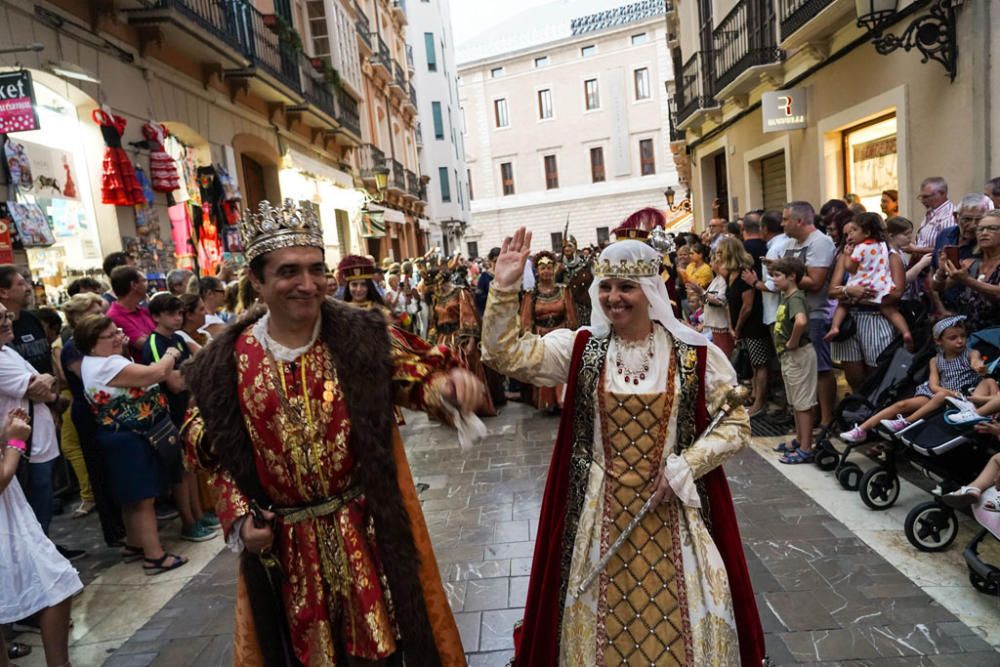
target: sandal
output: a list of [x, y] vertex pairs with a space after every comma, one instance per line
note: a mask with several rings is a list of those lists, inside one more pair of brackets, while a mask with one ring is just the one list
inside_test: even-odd
[[[143, 570], [147, 576], [153, 576], [176, 569], [186, 564], [188, 560], [180, 556], [165, 552], [161, 558], [157, 559], [151, 559], [143, 557]], [[171, 564], [167, 566], [165, 563], [168, 558], [174, 559]]]
[[799, 449], [800, 445], [797, 439], [793, 438], [790, 443], [782, 442], [777, 447], [773, 448], [773, 451], [784, 454], [787, 454], [795, 451]]
[[7, 649], [8, 659], [11, 660], [26, 657], [32, 653], [32, 647], [21, 642], [11, 641], [8, 644]]
[[779, 458], [780, 463], [792, 465], [810, 463], [813, 461], [813, 452], [806, 452], [800, 449], [797, 449]]
[[122, 559], [124, 563], [131, 563], [143, 558], [144, 552], [142, 548], [123, 544], [122, 546], [121, 553]]

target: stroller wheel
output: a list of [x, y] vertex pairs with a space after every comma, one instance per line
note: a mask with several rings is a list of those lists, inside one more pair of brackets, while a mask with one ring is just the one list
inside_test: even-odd
[[840, 458], [838, 454], [832, 451], [824, 444], [820, 444], [816, 449], [816, 453], [814, 458], [814, 462], [819, 469], [826, 472], [836, 469]]
[[908, 541], [917, 549], [926, 552], [938, 552], [947, 549], [958, 536], [958, 523], [957, 516], [952, 509], [936, 501], [927, 501], [912, 508], [905, 519], [904, 530]]
[[882, 511], [891, 507], [897, 501], [900, 491], [900, 483], [897, 475], [882, 467], [876, 467], [865, 473], [860, 482], [859, 491], [862, 501], [870, 508], [877, 511]]
[[842, 487], [846, 490], [851, 491], [855, 491], [859, 490], [862, 473], [861, 467], [852, 462], [846, 462], [840, 468], [837, 474], [837, 478]]
[[1000, 585], [996, 582], [991, 582], [974, 571], [970, 571], [969, 576], [970, 582], [975, 589], [980, 592], [989, 595], [996, 595], [1000, 594]]

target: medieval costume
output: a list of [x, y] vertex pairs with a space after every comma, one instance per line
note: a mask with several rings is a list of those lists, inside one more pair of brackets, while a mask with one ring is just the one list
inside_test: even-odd
[[[577, 316], [574, 304], [569, 288], [554, 284], [552, 291], [546, 291], [537, 279], [537, 271], [543, 266], [556, 264], [554, 254], [543, 250], [534, 256], [533, 263], [536, 273], [536, 285], [534, 289], [523, 295], [520, 314], [520, 330], [543, 336], [557, 329], [577, 329]], [[565, 388], [562, 384], [556, 387], [538, 386], [532, 388], [532, 403], [538, 409], [549, 410], [562, 407]]]
[[[199, 414], [189, 420], [184, 433], [200, 464], [214, 472], [221, 498], [217, 509], [230, 545], [241, 552], [234, 639], [234, 663], [241, 666], [271, 665], [346, 666], [350, 657], [373, 661], [392, 657], [408, 665], [465, 665], [463, 649], [443, 588], [391, 408], [396, 403], [446, 419], [442, 392], [457, 361], [446, 348], [432, 347], [413, 336], [390, 338], [383, 314], [326, 298], [311, 342], [293, 351], [269, 336], [269, 313], [253, 308], [185, 366], [185, 376]], [[289, 201], [283, 210], [263, 205], [260, 214], [246, 216], [240, 228], [249, 259], [286, 246], [324, 247], [314, 212], [294, 209]], [[277, 513], [273, 549], [257, 554], [241, 548], [241, 527], [261, 507]]]
[[[372, 260], [366, 257], [355, 255], [347, 255], [338, 263], [337, 272], [337, 282], [343, 286], [342, 300], [364, 310], [375, 308], [381, 311], [391, 323], [392, 316], [374, 282], [376, 266]], [[351, 293], [350, 283], [354, 281], [365, 281], [367, 288], [367, 297], [363, 300], [356, 300]]]
[[577, 240], [572, 236], [567, 236], [563, 246], [563, 254], [561, 267], [556, 277], [556, 282], [567, 287], [571, 295], [577, 315], [579, 326], [590, 326], [592, 305], [589, 293], [589, 288], [593, 279], [592, 264], [591, 260], [578, 251]]
[[[726, 479], [719, 465], [749, 443], [749, 420], [742, 406], [728, 415], [712, 433], [696, 443], [697, 437], [737, 379], [729, 361], [701, 335], [675, 320], [658, 273], [659, 254], [644, 243], [624, 240], [608, 247], [597, 262], [591, 296], [596, 303], [601, 278], [622, 278], [638, 282], [650, 303], [653, 328], [647, 341], [630, 343], [617, 339], [603, 310], [594, 309], [592, 329], [559, 329], [543, 336], [516, 333], [517, 293], [492, 287], [484, 322], [484, 349], [487, 360], [503, 372], [532, 383], [551, 386], [568, 382], [566, 400], [571, 409], [564, 410], [544, 495], [523, 624], [516, 639], [516, 667], [599, 665], [761, 665], [764, 658], [762, 633]], [[589, 588], [579, 594], [578, 587], [651, 494], [654, 481], [662, 468], [674, 493], [648, 514]]]
[[[486, 385], [487, 380], [479, 349], [480, 327], [480, 319], [476, 313], [472, 293], [465, 281], [465, 275], [460, 269], [454, 268], [449, 272], [441, 270], [436, 274], [433, 289], [433, 298], [428, 339], [437, 345], [444, 345], [453, 350], [468, 368], [472, 372]], [[485, 403], [478, 413], [481, 416], [495, 416], [499, 413], [488, 395]]]

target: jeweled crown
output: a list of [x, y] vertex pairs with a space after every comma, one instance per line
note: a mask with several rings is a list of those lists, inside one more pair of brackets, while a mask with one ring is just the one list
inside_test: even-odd
[[314, 209], [297, 205], [290, 199], [285, 199], [281, 207], [273, 206], [268, 200], [263, 200], [259, 203], [257, 213], [246, 209], [239, 225], [239, 230], [247, 260], [251, 261], [258, 256], [286, 247], [302, 246], [324, 248], [324, 243], [321, 225]]
[[606, 260], [600, 261], [594, 266], [594, 275], [599, 278], [608, 278], [631, 279], [656, 276], [660, 275], [660, 263], [641, 259], [633, 261], [628, 261], [623, 259], [615, 263]]

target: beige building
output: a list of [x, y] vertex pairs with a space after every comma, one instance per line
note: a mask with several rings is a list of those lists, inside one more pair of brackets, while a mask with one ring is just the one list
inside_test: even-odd
[[[56, 293], [74, 276], [99, 272], [103, 256], [124, 247], [140, 256], [140, 265], [155, 280], [176, 264], [194, 263], [211, 274], [218, 263], [195, 247], [198, 235], [218, 234], [225, 259], [240, 260], [239, 248], [230, 246], [239, 212], [266, 199], [276, 203], [286, 198], [315, 205], [324, 227], [329, 265], [347, 253], [370, 253], [380, 258], [413, 256], [425, 252], [426, 234], [419, 229], [424, 200], [417, 157], [415, 95], [409, 80], [405, 44], [406, 18], [402, 3], [383, 0], [233, 0], [225, 3], [164, 0], [120, 0], [98, 3], [75, 0], [29, 4], [0, 0], [0, 24], [9, 27], [6, 64], [19, 64], [32, 78], [39, 130], [8, 132], [8, 139], [23, 148], [32, 168], [33, 184], [0, 184], [0, 201], [40, 211], [38, 223], [49, 226], [55, 241], [14, 248], [13, 259]], [[143, 142], [143, 124], [154, 120], [170, 133], [164, 147], [177, 166], [183, 185], [170, 193], [156, 192], [148, 209], [102, 203], [101, 176], [105, 145], [99, 125], [91, 118], [95, 110], [124, 121], [120, 139], [129, 161], [150, 175], [150, 150]], [[234, 188], [226, 191], [227, 210], [213, 209], [212, 226], [197, 224], [203, 213], [196, 169], [209, 167], [231, 175]], [[10, 242], [0, 232], [0, 262], [10, 260]], [[387, 170], [385, 189], [377, 188], [379, 170]], [[18, 68], [3, 66], [0, 76], [17, 76]], [[190, 234], [177, 234], [187, 217]]]
[[666, 81], [672, 79], [661, 0], [646, 0], [630, 4], [581, 0], [548, 4], [491, 31], [492, 39], [478, 38], [459, 46], [460, 96], [473, 218], [462, 249], [469, 255], [484, 255], [522, 224], [534, 231], [536, 248], [560, 249], [565, 224], [582, 245], [602, 241], [631, 212], [644, 206], [665, 207], [664, 191], [678, 182], [668, 149]]
[[[712, 202], [718, 198], [722, 216], [731, 218], [757, 208], [773, 209], [794, 198], [817, 204], [851, 193], [857, 194], [868, 209], [877, 211], [882, 190], [898, 190], [901, 214], [919, 222], [925, 211], [916, 198], [922, 178], [940, 175], [948, 180], [953, 200], [968, 191], [980, 191], [985, 181], [1000, 172], [1000, 126], [989, 121], [1000, 92], [1000, 75], [992, 45], [1000, 38], [1000, 9], [995, 2], [933, 0], [863, 3], [847, 0], [673, 0], [668, 3], [667, 23], [676, 75], [672, 111], [678, 172], [691, 190], [699, 227], [711, 216]], [[857, 7], [873, 4], [888, 8], [882, 16], [859, 16]], [[923, 63], [918, 35], [935, 44], [929, 62]], [[873, 43], [872, 26], [883, 38]]]

